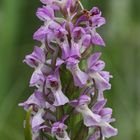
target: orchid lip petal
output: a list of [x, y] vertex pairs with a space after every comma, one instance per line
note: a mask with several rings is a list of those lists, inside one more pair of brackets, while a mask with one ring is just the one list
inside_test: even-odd
[[69, 99], [63, 94], [61, 90], [57, 90], [59, 91], [54, 91], [53, 93], [55, 98], [54, 105], [56, 106], [60, 106], [65, 104], [69, 102]]

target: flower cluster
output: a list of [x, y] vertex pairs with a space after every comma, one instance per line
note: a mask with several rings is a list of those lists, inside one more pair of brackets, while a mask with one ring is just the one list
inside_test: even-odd
[[100, 35], [95, 31], [106, 22], [101, 12], [97, 7], [93, 7], [90, 11], [84, 9], [82, 3], [78, 0], [41, 0], [43, 6], [37, 10], [36, 15], [44, 24], [34, 33], [33, 38], [41, 43], [41, 47], [35, 46], [33, 52], [25, 57], [24, 62], [34, 69], [33, 73], [30, 80], [30, 87], [35, 87], [34, 93], [24, 102], [19, 104], [27, 111], [32, 108], [30, 123], [32, 130], [32, 140], [46, 140], [50, 139], [65, 140], [95, 140], [109, 138], [117, 134], [117, 130], [109, 124], [116, 119], [112, 119], [112, 109], [105, 107], [107, 101], [104, 96], [104, 91], [110, 89], [111, 85], [109, 82], [110, 78], [112, 77], [109, 72], [105, 71], [104, 72], [105, 62], [100, 59], [102, 53], [93, 51], [96, 46], [106, 46]]

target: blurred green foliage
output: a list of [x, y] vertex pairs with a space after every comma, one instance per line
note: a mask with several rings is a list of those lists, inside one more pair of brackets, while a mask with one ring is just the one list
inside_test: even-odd
[[[107, 63], [106, 69], [111, 71], [114, 76], [112, 80], [112, 91], [107, 91], [106, 95], [108, 99], [109, 106], [113, 107], [114, 111], [114, 116], [118, 119], [114, 125], [119, 129], [119, 133], [117, 137], [112, 138], [111, 140], [139, 140], [140, 138], [140, 95], [140, 35], [140, 19], [139, 15], [140, 11], [140, 1], [138, 0], [96, 0], [83, 0], [84, 5], [88, 9], [94, 6], [99, 6], [107, 20], [107, 24], [99, 30], [106, 42], [106, 48], [102, 49], [103, 53], [103, 58]], [[30, 52], [33, 48], [36, 42], [32, 40], [32, 35], [35, 30], [42, 24], [35, 16], [35, 10], [42, 4], [37, 0], [0, 0], [0, 69], [0, 140], [24, 140], [23, 121], [25, 117], [25, 113], [22, 109], [18, 107], [18, 103], [24, 100], [32, 93], [32, 89], [28, 89], [28, 83], [32, 70], [22, 63], [24, 56]]]

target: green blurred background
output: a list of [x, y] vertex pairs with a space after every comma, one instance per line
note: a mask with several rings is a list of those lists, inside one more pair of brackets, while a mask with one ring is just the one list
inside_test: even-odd
[[[114, 111], [114, 116], [118, 119], [114, 125], [119, 129], [119, 133], [117, 137], [112, 138], [111, 140], [140, 140], [140, 0], [83, 0], [85, 7], [89, 9], [94, 5], [99, 7], [102, 11], [107, 20], [107, 24], [99, 30], [106, 42], [107, 47], [103, 51], [103, 57], [107, 63], [107, 70], [110, 70], [114, 77], [111, 82], [112, 82], [112, 90], [106, 93], [109, 102], [109, 106], [113, 107]], [[18, 107], [18, 103], [24, 100], [31, 94], [32, 90], [28, 88], [28, 83], [32, 70], [27, 66], [22, 63], [24, 56], [30, 52], [33, 48], [36, 43], [32, 38], [33, 33], [42, 23], [35, 16], [35, 12], [38, 6], [42, 6], [39, 0], [0, 0], [0, 140], [24, 140], [23, 127], [23, 122], [25, 115], [23, 109]]]

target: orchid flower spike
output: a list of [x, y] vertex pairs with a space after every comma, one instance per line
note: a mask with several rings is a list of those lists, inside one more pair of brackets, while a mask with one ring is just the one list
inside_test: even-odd
[[99, 28], [106, 23], [106, 21], [98, 7], [94, 7], [90, 10], [86, 10], [80, 0], [41, 0], [42, 6], [37, 9], [36, 15], [43, 23], [33, 35], [33, 39], [40, 42], [42, 46], [35, 46], [33, 52], [30, 54], [25, 56], [24, 62], [34, 70], [30, 80], [29, 81], [29, 86], [35, 88], [34, 93], [25, 101], [18, 105], [21, 106], [27, 111], [27, 118], [24, 125], [26, 134], [25, 135], [33, 140], [47, 140], [51, 139], [62, 140], [104, 140], [118, 134], [118, 130], [110, 124], [116, 120], [112, 116], [112, 109], [105, 106], [107, 102], [105, 98], [104, 91], [112, 89], [111, 88], [110, 78], [113, 78], [108, 71], [105, 71], [105, 62], [101, 58], [101, 52], [96, 52], [94, 48], [99, 46], [104, 48], [105, 44], [104, 41], [97, 31], [97, 28]]

